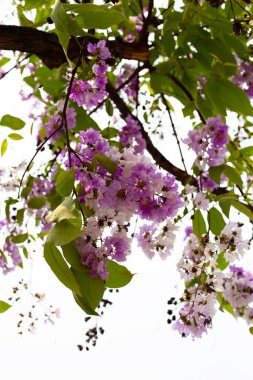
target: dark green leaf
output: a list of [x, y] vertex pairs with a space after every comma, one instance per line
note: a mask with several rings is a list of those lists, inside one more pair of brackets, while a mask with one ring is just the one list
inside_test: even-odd
[[248, 115], [253, 116], [253, 110], [250, 103], [248, 97], [245, 92], [236, 85], [230, 81], [226, 79], [222, 78], [217, 78], [213, 79], [210, 79], [204, 87], [204, 90], [207, 97], [213, 105], [217, 113], [224, 115], [226, 114], [226, 109], [229, 109], [240, 114]]
[[222, 231], [226, 224], [222, 216], [222, 215], [216, 208], [212, 207], [209, 211], [209, 219], [210, 229], [213, 234], [217, 236], [220, 235], [221, 231]]
[[88, 300], [84, 297], [83, 296], [81, 297], [76, 294], [73, 293], [74, 298], [76, 302], [83, 311], [85, 311], [86, 314], [91, 315], [99, 316], [99, 315], [91, 306]]
[[232, 202], [232, 206], [242, 213], [248, 217], [249, 217], [249, 219], [253, 221], [253, 213], [252, 208], [249, 207], [251, 206], [246, 207], [248, 206], [236, 200], [233, 200]]
[[252, 335], [253, 333], [253, 326], [249, 327], [249, 331]]
[[79, 295], [81, 295], [81, 293], [77, 282], [72, 272], [66, 263], [62, 256], [62, 255], [59, 250], [55, 247], [51, 245], [47, 244], [45, 244], [44, 251], [44, 257], [47, 263], [58, 279], [67, 287]]
[[1, 120], [0, 123], [0, 125], [10, 128], [14, 130], [18, 130], [22, 129], [25, 125], [25, 122], [22, 120], [20, 118], [9, 115], [4, 115]]
[[207, 232], [206, 225], [204, 219], [200, 210], [196, 210], [194, 213], [193, 218], [193, 223], [192, 221], [193, 227], [193, 231], [195, 235], [199, 238], [201, 238], [203, 234], [206, 234]]
[[67, 262], [77, 271], [86, 272], [90, 272], [88, 268], [81, 264], [81, 258], [73, 243], [69, 243], [61, 247], [63, 252], [63, 254]]
[[29, 200], [27, 204], [29, 208], [36, 209], [41, 209], [46, 203], [46, 198], [44, 197], [34, 197], [30, 199]]
[[71, 268], [72, 272], [74, 275], [76, 279], [82, 294], [88, 301], [92, 308], [95, 309], [99, 304], [102, 298], [104, 293], [105, 287], [104, 281], [99, 278], [97, 278], [91, 277], [90, 271], [87, 271], [83, 272], [77, 271], [73, 268]]
[[221, 165], [219, 166], [210, 167], [209, 170], [209, 174], [212, 180], [214, 181], [218, 184], [220, 184], [220, 179], [224, 169], [224, 165]]
[[109, 276], [106, 280], [106, 287], [113, 288], [118, 288], [126, 286], [131, 280], [133, 276], [133, 274], [125, 267], [121, 265], [120, 265], [114, 261], [109, 260], [107, 264], [107, 268], [109, 272]]
[[230, 180], [241, 188], [243, 187], [243, 185], [242, 180], [240, 176], [234, 168], [228, 165], [225, 165], [224, 169], [224, 173]]
[[229, 218], [230, 210], [232, 202], [232, 199], [228, 199], [224, 198], [219, 201], [219, 204], [222, 210], [223, 214]]
[[114, 161], [111, 160], [111, 159], [104, 155], [100, 153], [96, 153], [94, 156], [94, 157], [109, 173], [114, 174], [116, 172], [117, 168], [117, 166]]
[[21, 234], [14, 236], [12, 236], [11, 239], [14, 243], [19, 244], [17, 243], [22, 243], [27, 240], [28, 236], [28, 234], [26, 233], [22, 234]]

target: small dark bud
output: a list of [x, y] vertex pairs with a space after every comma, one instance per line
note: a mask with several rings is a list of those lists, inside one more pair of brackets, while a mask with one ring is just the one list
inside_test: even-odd
[[233, 30], [235, 34], [236, 35], [240, 35], [242, 33], [243, 29], [243, 27], [240, 21], [236, 20], [233, 23]]
[[212, 7], [217, 8], [221, 6], [223, 4], [224, 0], [207, 0], [207, 1], [210, 5]]
[[54, 23], [51, 17], [47, 17], [47, 21], [49, 24], [53, 24]]
[[116, 64], [116, 60], [113, 58], [108, 58], [107, 57], [106, 62], [109, 66], [114, 66]]
[[80, 352], [81, 351], [83, 350], [83, 346], [79, 344], [77, 346]]

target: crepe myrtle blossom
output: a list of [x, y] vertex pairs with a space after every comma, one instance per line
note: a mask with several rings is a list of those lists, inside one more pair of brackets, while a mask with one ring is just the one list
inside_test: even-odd
[[204, 126], [193, 130], [188, 132], [188, 137], [184, 139], [184, 143], [188, 145], [196, 154], [197, 158], [195, 161], [195, 165], [200, 169], [202, 173], [200, 181], [200, 187], [204, 188], [208, 187], [212, 190], [219, 185], [210, 179], [207, 169], [211, 167], [218, 166], [224, 163], [225, 159], [226, 151], [226, 145], [228, 142], [227, 133], [228, 135], [228, 126], [221, 121], [221, 116], [218, 116], [214, 118], [209, 118]]
[[21, 259], [17, 245], [10, 240], [7, 240], [3, 246], [3, 248], [2, 253], [0, 250], [0, 267], [2, 270], [3, 274], [6, 274], [14, 270], [20, 264], [22, 260]]
[[200, 286], [196, 286], [185, 290], [184, 295], [180, 300], [182, 304], [182, 306], [179, 312], [179, 317], [177, 321], [173, 324], [173, 329], [178, 331], [182, 336], [182, 337], [186, 337], [190, 335], [193, 339], [201, 337], [203, 333], [207, 333], [208, 329], [212, 327], [212, 321], [216, 311], [215, 305], [216, 301], [216, 293], [209, 293], [204, 289]]
[[224, 298], [230, 303], [233, 308], [240, 308], [248, 306], [249, 303], [253, 302], [253, 276], [250, 272], [246, 271], [241, 267], [238, 267], [234, 265], [230, 265], [230, 272], [223, 281], [223, 289], [222, 293]]
[[[136, 68], [133, 66], [129, 64], [126, 63], [122, 65], [122, 66], [119, 73], [116, 78], [116, 87], [118, 88], [130, 78]], [[136, 100], [137, 93], [138, 89], [138, 77], [137, 75], [133, 77], [133, 78], [127, 85], [123, 87], [121, 91], [125, 93], [127, 97], [130, 102], [135, 102]]]
[[129, 115], [125, 118], [126, 124], [119, 133], [120, 141], [124, 147], [134, 147], [134, 152], [137, 153], [143, 153], [146, 147], [146, 143], [141, 134], [141, 130], [139, 125], [138, 122]]
[[[49, 139], [54, 143], [56, 138], [60, 138], [64, 130], [64, 128], [56, 132], [57, 129], [61, 126], [62, 120], [62, 115], [60, 110], [58, 109], [57, 113], [50, 118], [44, 125], [46, 130], [46, 137], [48, 137], [53, 134], [53, 136]], [[68, 130], [75, 128], [76, 124], [76, 113], [73, 107], [68, 107], [66, 113], [66, 122]]]
[[92, 66], [92, 80], [87, 81], [79, 80], [74, 80], [71, 90], [70, 98], [80, 106], [86, 106], [87, 109], [97, 106], [101, 102], [102, 102], [107, 95], [106, 89], [106, 85], [108, 81], [106, 74], [108, 67], [106, 63], [107, 59], [111, 58], [111, 54], [103, 39], [96, 44], [89, 43], [87, 46], [87, 50], [93, 58], [95, 63]]
[[[151, 228], [152, 234], [150, 247], [145, 240], [145, 227], [141, 227], [140, 232], [136, 231], [136, 237], [149, 258], [157, 251], [163, 259], [169, 254], [173, 246], [175, 228], [168, 219], [175, 216], [178, 210], [183, 205], [174, 177], [169, 174], [164, 174], [158, 170], [151, 160], [140, 154], [136, 154], [132, 148], [126, 148], [121, 152], [115, 147], [110, 147], [107, 141], [101, 137], [100, 132], [90, 129], [84, 132], [80, 132], [80, 141], [76, 148], [76, 154], [71, 156], [72, 164], [75, 168], [76, 180], [80, 183], [79, 192], [79, 200], [95, 211], [95, 215], [100, 212], [100, 217], [91, 217], [87, 222], [87, 228], [84, 232], [85, 236], [77, 242], [77, 248], [81, 256], [82, 263], [90, 268], [93, 274], [102, 278], [106, 278], [106, 265], [108, 258], [118, 261], [124, 261], [130, 250], [130, 242], [127, 233], [132, 217], [137, 216], [142, 220], [147, 220], [155, 225]], [[109, 172], [97, 161], [95, 171], [86, 170], [98, 153], [106, 156], [115, 163], [115, 170], [113, 174]], [[65, 166], [69, 167], [68, 159]], [[100, 245], [101, 240], [105, 243]]]
[[244, 255], [244, 253], [247, 247], [247, 242], [242, 240], [242, 228], [238, 226], [238, 224], [234, 222], [229, 222], [222, 231], [219, 237], [216, 237], [216, 243], [220, 250], [221, 251], [225, 250], [224, 251], [224, 257], [228, 262], [232, 262]]
[[253, 98], [253, 65], [245, 61], [242, 61], [238, 59], [238, 68], [237, 73], [232, 79], [232, 81], [244, 90], [247, 94], [249, 98]]

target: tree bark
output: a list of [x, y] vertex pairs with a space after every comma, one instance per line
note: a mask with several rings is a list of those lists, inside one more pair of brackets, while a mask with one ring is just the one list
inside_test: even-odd
[[[0, 50], [8, 50], [24, 52], [36, 55], [43, 61], [45, 65], [52, 69], [58, 67], [62, 64], [67, 62], [65, 54], [56, 34], [42, 31], [34, 28], [9, 25], [0, 25]], [[107, 46], [115, 57], [136, 60], [142, 62], [148, 61], [149, 57], [149, 50], [147, 45], [142, 43], [128, 43], [119, 39], [120, 40], [107, 41]], [[77, 59], [80, 52], [80, 44], [85, 47], [90, 42], [95, 43], [99, 40], [91, 36], [77, 37], [79, 44], [77, 42], [75, 38], [71, 38], [68, 47], [68, 55], [71, 60]]]

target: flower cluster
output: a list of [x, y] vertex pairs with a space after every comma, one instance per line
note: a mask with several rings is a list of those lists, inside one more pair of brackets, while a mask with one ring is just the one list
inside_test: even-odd
[[[132, 217], [137, 214], [141, 219], [151, 221], [156, 224], [157, 230], [161, 229], [161, 234], [159, 231], [152, 247], [141, 243], [145, 238], [142, 231], [137, 235], [142, 247], [147, 249], [146, 253], [150, 257], [150, 250], [159, 251], [162, 256], [166, 256], [171, 247], [170, 239], [173, 234], [173, 227], [168, 224], [164, 226], [160, 225], [176, 214], [182, 203], [174, 177], [170, 175], [161, 173], [149, 159], [139, 154], [135, 154], [132, 148], [126, 148], [122, 153], [115, 147], [110, 147], [107, 141], [103, 139], [98, 131], [91, 129], [80, 133], [80, 140], [75, 153], [71, 153], [72, 163], [75, 168], [76, 178], [80, 183], [79, 194], [79, 200], [95, 212], [95, 216], [89, 218], [82, 237], [76, 242], [84, 264], [92, 269], [94, 275], [99, 275], [102, 279], [107, 277], [106, 266], [108, 258], [118, 261], [123, 261], [130, 250], [130, 241], [127, 235]], [[113, 171], [107, 170], [103, 165], [104, 156], [113, 166]], [[96, 160], [96, 170], [90, 168]], [[155, 231], [155, 224], [152, 230]]]
[[[215, 305], [217, 301], [217, 292], [220, 292], [226, 301], [230, 303], [233, 308], [242, 306], [246, 306], [253, 301], [253, 276], [239, 268], [230, 265], [230, 273], [226, 274], [222, 272], [229, 264], [237, 259], [239, 254], [243, 254], [246, 247], [241, 235], [241, 228], [234, 223], [229, 223], [214, 242], [205, 234], [199, 240], [194, 234], [187, 230], [188, 240], [181, 259], [178, 264], [178, 269], [182, 277], [186, 282], [186, 287], [183, 295], [180, 300], [182, 304], [179, 314], [179, 318], [175, 323], [173, 328], [177, 330], [184, 336], [200, 337], [208, 328], [212, 327], [212, 320], [216, 310]], [[221, 269], [220, 264], [220, 260], [224, 260], [225, 265]]]
[[210, 178], [206, 170], [211, 167], [218, 166], [224, 163], [226, 152], [226, 145], [228, 142], [227, 133], [228, 135], [228, 126], [221, 121], [221, 116], [218, 116], [214, 118], [209, 118], [204, 126], [189, 132], [187, 138], [183, 141], [197, 154], [197, 158], [195, 161], [195, 165], [201, 170], [202, 174], [202, 180], [201, 187], [209, 187], [211, 190], [218, 186]]
[[109, 50], [105, 45], [105, 41], [101, 40], [96, 44], [89, 43], [87, 47], [88, 52], [95, 58], [95, 62], [92, 66], [93, 80], [91, 84], [90, 81], [75, 80], [72, 87], [71, 92], [70, 98], [80, 106], [85, 105], [88, 109], [97, 105], [107, 96], [106, 87], [107, 81], [106, 71], [107, 73], [108, 66], [105, 61], [110, 58], [111, 58], [111, 54]]
[[[121, 85], [122, 85], [130, 78], [133, 73], [135, 69], [132, 65], [126, 63], [121, 67], [120, 72], [117, 76], [116, 79], [116, 85], [118, 89]], [[137, 101], [136, 100], [137, 93], [138, 89], [138, 77], [137, 75], [133, 77], [133, 78], [127, 85], [122, 88], [122, 90], [126, 95], [128, 97], [128, 101], [133, 102]]]
[[[60, 138], [64, 129], [64, 127], [60, 128], [61, 124], [63, 127], [62, 120], [62, 108], [59, 104], [58, 107], [58, 112], [52, 117], [44, 124], [46, 129], [46, 137], [52, 136], [51, 137], [50, 139], [53, 144], [55, 142], [55, 138]], [[66, 123], [68, 130], [75, 128], [76, 124], [76, 113], [73, 107], [68, 107], [66, 113]]]
[[[0, 250], [0, 267], [2, 270], [3, 274], [6, 274], [14, 270], [21, 262], [22, 261], [19, 252], [17, 245], [11, 240], [11, 236], [9, 236], [10, 238], [6, 240], [3, 246], [2, 250]], [[11, 230], [11, 225], [6, 219], [1, 221], [0, 220], [0, 225], [1, 231], [5, 230], [5, 235], [12, 235]]]
[[253, 98], [253, 66], [249, 63], [245, 61], [239, 61], [237, 74], [232, 78], [232, 81], [244, 90], [247, 94], [249, 98]]
[[134, 147], [134, 151], [136, 154], [139, 153], [143, 153], [143, 152], [146, 147], [146, 143], [141, 134], [140, 127], [137, 121], [133, 119], [130, 115], [126, 117], [126, 124], [119, 133], [120, 141], [124, 147]]

